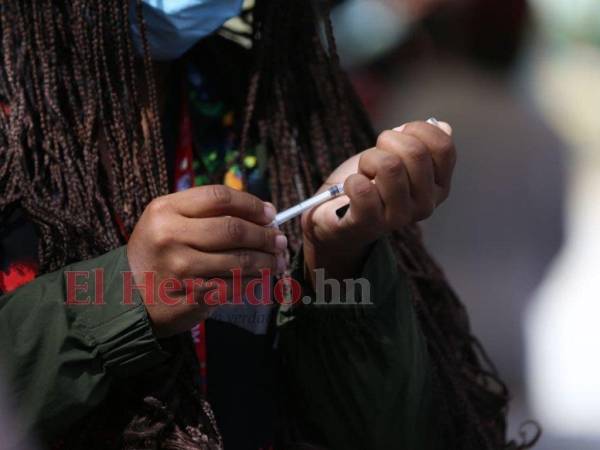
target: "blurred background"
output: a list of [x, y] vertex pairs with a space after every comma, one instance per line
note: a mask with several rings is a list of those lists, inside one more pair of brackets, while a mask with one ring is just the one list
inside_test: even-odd
[[536, 449], [545, 450], [600, 450], [600, 354], [595, 344], [600, 342], [600, 302], [600, 123], [595, 109], [600, 103], [600, 0], [348, 0], [337, 4], [333, 17], [341, 57], [378, 128], [389, 129], [407, 121], [436, 117], [452, 124], [460, 156], [451, 197], [423, 226], [428, 245], [470, 311], [474, 333], [480, 338], [512, 392], [510, 436], [518, 437], [520, 424], [527, 419], [537, 420], [545, 431]]

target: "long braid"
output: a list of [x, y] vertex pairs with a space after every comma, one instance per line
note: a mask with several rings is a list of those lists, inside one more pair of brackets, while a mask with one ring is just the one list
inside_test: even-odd
[[[0, 221], [16, 206], [20, 206], [38, 230], [40, 268], [42, 273], [63, 267], [70, 262], [90, 258], [122, 245], [149, 201], [168, 190], [157, 98], [140, 2], [135, 6], [144, 44], [143, 64], [136, 60], [129, 36], [129, 2], [118, 0], [55, 2], [51, 0], [17, 0], [0, 4], [0, 20], [2, 43], [0, 78]], [[166, 342], [173, 356], [167, 372], [146, 388], [141, 400], [115, 386], [107, 399], [90, 417], [67, 432], [60, 448], [128, 448], [221, 449], [222, 444], [212, 411], [199, 392], [198, 368], [189, 333]]]
[[[121, 1], [85, 2], [78, 0], [56, 4], [50, 0], [5, 2], [2, 6], [2, 58], [0, 102], [11, 110], [3, 113], [0, 132], [3, 149], [0, 172], [0, 216], [6, 212], [8, 206], [17, 202], [36, 225], [40, 234], [39, 259], [42, 272], [57, 269], [72, 261], [88, 258], [111, 249], [124, 242], [124, 236], [116, 220], [125, 224], [125, 233], [130, 232], [147, 203], [154, 197], [168, 192], [154, 84], [148, 77], [150, 68], [148, 56], [145, 74], [149, 100], [147, 111], [140, 107], [134, 81], [139, 75], [132, 72], [136, 64], [124, 30], [128, 29], [128, 10]], [[111, 170], [110, 176], [103, 166], [101, 148]], [[144, 136], [141, 123], [147, 124], [148, 136]]]
[[[254, 27], [258, 32], [255, 44], [259, 51], [269, 55], [256, 70], [261, 76], [261, 83], [257, 90], [254, 85], [253, 117], [259, 142], [271, 149], [270, 168], [272, 195], [277, 206], [281, 208], [290, 206], [312, 189], [310, 185], [319, 185], [335, 166], [350, 156], [373, 145], [375, 134], [346, 77], [339, 66], [331, 24], [323, 1], [313, 0], [310, 9], [305, 2], [297, 0], [257, 1]], [[537, 439], [537, 435], [521, 444], [506, 440], [506, 414], [509, 397], [507, 389], [470, 331], [466, 311], [446, 282], [443, 274], [422, 246], [420, 233], [416, 227], [408, 227], [392, 237], [399, 269], [408, 274], [411, 295], [428, 347], [434, 370], [434, 380], [441, 411], [444, 442], [451, 448], [472, 450], [512, 448], [521, 449], [530, 448]], [[300, 245], [301, 231], [297, 223], [285, 229], [292, 238], [290, 243]]]

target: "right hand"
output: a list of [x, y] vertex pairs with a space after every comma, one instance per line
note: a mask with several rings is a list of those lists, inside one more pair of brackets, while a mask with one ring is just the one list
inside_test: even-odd
[[136, 285], [144, 285], [149, 278], [144, 275], [151, 272], [154, 276], [153, 298], [149, 299], [145, 289], [138, 288], [146, 306], [151, 323], [157, 336], [165, 337], [188, 330], [208, 316], [210, 308], [203, 301], [204, 294], [215, 286], [193, 289], [193, 299], [186, 298], [186, 290], [169, 290], [169, 303], [164, 303], [158, 296], [158, 285], [165, 280], [176, 280], [182, 283], [187, 280], [200, 278], [207, 281], [218, 276], [228, 282], [228, 292], [231, 292], [232, 268], [241, 268], [244, 277], [260, 276], [260, 269], [267, 269], [281, 273], [285, 265], [284, 253], [287, 246], [287, 239], [279, 230], [266, 226], [274, 219], [275, 213], [273, 206], [247, 193], [234, 190], [223, 185], [213, 185], [193, 188], [154, 199], [146, 208], [134, 229], [127, 246], [128, 260]]

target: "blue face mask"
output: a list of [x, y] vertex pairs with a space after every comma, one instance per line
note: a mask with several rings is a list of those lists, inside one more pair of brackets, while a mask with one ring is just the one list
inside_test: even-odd
[[[243, 0], [143, 0], [143, 10], [151, 56], [155, 59], [163, 61], [176, 59], [182, 55], [201, 39], [217, 30], [225, 21], [236, 16], [240, 12]], [[136, 16], [135, 0], [132, 0], [131, 14], [130, 21], [133, 40], [138, 51], [142, 48], [140, 31]]]

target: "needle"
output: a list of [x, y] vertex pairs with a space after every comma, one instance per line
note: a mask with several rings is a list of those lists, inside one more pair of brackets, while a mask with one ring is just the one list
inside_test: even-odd
[[300, 215], [304, 212], [329, 200], [344, 194], [343, 184], [337, 184], [332, 186], [325, 191], [307, 199], [292, 207], [277, 214], [276, 217], [270, 225], [277, 227], [290, 220]]
[[[300, 215], [307, 210], [312, 208], [332, 199], [344, 194], [343, 184], [335, 184], [327, 190], [308, 199], [276, 215], [276, 217], [269, 226], [277, 227], [290, 220]], [[439, 126], [439, 122], [436, 118], [432, 117], [425, 122], [435, 126]], [[347, 205], [339, 209], [337, 213], [340, 218], [345, 214], [349, 206]]]

